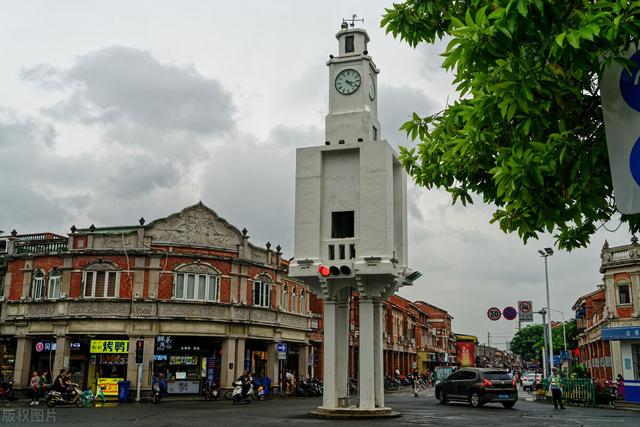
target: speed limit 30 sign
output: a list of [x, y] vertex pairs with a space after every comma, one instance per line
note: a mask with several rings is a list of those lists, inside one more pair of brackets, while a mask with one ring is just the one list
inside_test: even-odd
[[488, 309], [487, 314], [488, 318], [493, 321], [496, 321], [500, 319], [502, 315], [502, 313], [500, 309], [496, 307], [492, 307]]

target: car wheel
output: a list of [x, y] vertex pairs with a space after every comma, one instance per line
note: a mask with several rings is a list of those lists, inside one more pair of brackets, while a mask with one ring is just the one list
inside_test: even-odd
[[439, 395], [438, 396], [439, 403], [443, 405], [447, 403], [446, 393], [444, 391], [440, 391]]
[[502, 404], [505, 408], [509, 409], [513, 407], [515, 404], [515, 402], [502, 402]]
[[470, 403], [472, 407], [477, 408], [482, 406], [482, 403], [478, 394], [478, 393], [473, 392], [475, 393], [472, 393], [469, 399]]

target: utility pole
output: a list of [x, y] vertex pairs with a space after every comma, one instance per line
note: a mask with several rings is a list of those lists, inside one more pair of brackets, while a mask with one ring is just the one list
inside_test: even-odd
[[548, 257], [554, 254], [552, 248], [544, 248], [544, 251], [540, 250], [538, 251], [544, 259], [545, 267], [546, 298], [547, 302], [547, 308], [549, 311], [549, 319], [547, 327], [548, 339], [549, 358], [550, 367], [553, 367], [553, 339], [552, 335], [551, 322], [551, 312], [549, 291], [548, 268]]
[[[547, 360], [548, 359], [547, 354], [547, 346], [546, 323], [546, 311], [544, 308], [541, 310], [537, 312], [542, 315], [543, 319], [543, 336], [544, 340], [543, 361], [543, 375], [546, 379], [548, 377], [550, 370], [549, 372]], [[552, 359], [550, 363], [553, 363]]]

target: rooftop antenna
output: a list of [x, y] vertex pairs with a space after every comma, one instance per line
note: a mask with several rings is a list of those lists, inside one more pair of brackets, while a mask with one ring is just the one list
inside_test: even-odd
[[347, 29], [347, 26], [350, 26], [352, 28], [356, 27], [355, 26], [355, 22], [359, 22], [364, 23], [364, 18], [357, 19], [357, 15], [355, 14], [354, 13], [350, 19], [346, 18], [348, 19], [343, 18], [343, 21], [341, 27], [343, 29]]

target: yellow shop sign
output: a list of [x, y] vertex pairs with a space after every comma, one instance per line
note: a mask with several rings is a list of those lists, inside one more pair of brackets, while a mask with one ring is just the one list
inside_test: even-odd
[[90, 353], [121, 353], [125, 354], [128, 353], [129, 347], [129, 340], [91, 340], [90, 347]]
[[102, 388], [102, 393], [106, 396], [118, 396], [118, 382], [125, 380], [122, 378], [98, 378], [97, 383], [96, 394], [98, 393], [98, 389]]

